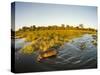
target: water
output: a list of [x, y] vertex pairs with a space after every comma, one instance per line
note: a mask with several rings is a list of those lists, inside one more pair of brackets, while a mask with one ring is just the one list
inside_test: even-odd
[[[96, 68], [97, 66], [97, 48], [96, 46], [92, 44], [93, 39], [94, 40], [92, 36], [88, 34], [84, 35], [82, 37], [76, 38], [67, 43], [66, 43], [57, 50], [58, 52], [58, 53], [57, 57], [53, 58], [47, 59], [43, 62], [42, 63], [38, 62], [37, 62], [36, 58], [36, 54], [35, 53], [31, 55], [24, 55], [17, 52], [15, 54], [15, 58], [16, 62], [15, 67], [16, 65], [16, 71], [19, 72], [35, 71], [47, 71], [58, 70], [71, 69], [75, 69], [90, 68]], [[22, 39], [17, 40], [19, 39], [17, 39], [15, 43], [16, 43], [15, 46], [16, 49], [19, 49], [28, 44], [30, 44], [26, 42]], [[82, 48], [80, 47], [85, 46]]]
[[15, 49], [19, 51], [20, 49], [27, 45], [31, 43], [32, 42], [25, 42], [25, 39], [23, 38], [21, 39], [15, 39]]
[[[94, 40], [91, 35], [85, 34], [87, 35], [82, 36], [84, 37], [74, 39], [70, 42], [69, 43], [65, 43], [59, 50], [58, 59], [62, 59], [62, 61], [55, 61], [58, 63], [63, 64], [70, 63], [72, 65], [77, 65], [78, 67], [79, 64], [82, 65], [85, 63], [86, 63], [92, 60], [96, 60], [97, 59], [96, 55], [97, 57], [97, 47], [92, 44], [92, 43], [90, 42]], [[81, 44], [84, 44], [86, 46], [82, 49], [80, 48]]]

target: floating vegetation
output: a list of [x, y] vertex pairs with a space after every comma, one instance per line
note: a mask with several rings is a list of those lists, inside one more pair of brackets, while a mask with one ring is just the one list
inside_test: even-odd
[[86, 48], [86, 43], [84, 42], [80, 44], [80, 49], [83, 50]]
[[97, 46], [97, 42], [98, 41], [95, 40], [91, 41], [93, 45]]
[[93, 45], [97, 46], [97, 34], [92, 34], [92, 36], [94, 40], [92, 41], [91, 41]]
[[93, 39], [97, 40], [97, 35], [96, 34], [92, 34]]

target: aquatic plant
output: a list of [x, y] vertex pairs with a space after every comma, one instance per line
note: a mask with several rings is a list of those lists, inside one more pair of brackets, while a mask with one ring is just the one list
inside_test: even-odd
[[24, 46], [21, 50], [22, 53], [27, 54], [32, 54], [34, 52], [35, 48], [31, 45], [26, 45], [28, 46]]

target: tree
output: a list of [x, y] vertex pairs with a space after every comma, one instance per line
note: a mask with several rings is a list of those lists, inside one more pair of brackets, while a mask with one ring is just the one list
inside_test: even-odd
[[84, 28], [83, 24], [79, 24], [79, 28]]
[[71, 26], [67, 25], [66, 24], [66, 28], [69, 28]]
[[36, 26], [34, 24], [32, 27], [32, 30], [35, 30], [36, 28]]
[[61, 24], [61, 29], [65, 29], [65, 25], [63, 24]]
[[61, 27], [64, 28], [66, 26], [63, 24], [61, 24]]

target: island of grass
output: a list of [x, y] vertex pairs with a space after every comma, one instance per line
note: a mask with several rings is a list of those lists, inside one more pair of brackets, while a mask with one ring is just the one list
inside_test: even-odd
[[[44, 26], [37, 27], [34, 25], [30, 27], [23, 27], [20, 29], [16, 31], [15, 32], [15, 38], [17, 39], [24, 38], [26, 42], [30, 42], [30, 44], [26, 46], [23, 47], [20, 51], [21, 53], [26, 54], [31, 54], [36, 51], [39, 51], [39, 53], [38, 57], [41, 56], [40, 58], [44, 58], [42, 57], [43, 55], [44, 52], [44, 55], [47, 55], [44, 57], [49, 57], [55, 54], [56, 56], [57, 52], [54, 52], [58, 50], [56, 49], [60, 47], [65, 43], [68, 42], [73, 39], [79, 37], [80, 37], [85, 34], [89, 34], [94, 36], [98, 36], [95, 34], [97, 34], [97, 30], [92, 28], [84, 28], [82, 24], [79, 26], [75, 27], [67, 25], [68, 26], [66, 26], [62, 24], [63, 25], [59, 26], [56, 25], [44, 27]], [[93, 42], [96, 46], [96, 41], [95, 43]], [[82, 46], [82, 48], [84, 47], [86, 46]], [[49, 52], [50, 49], [50, 54]]]

